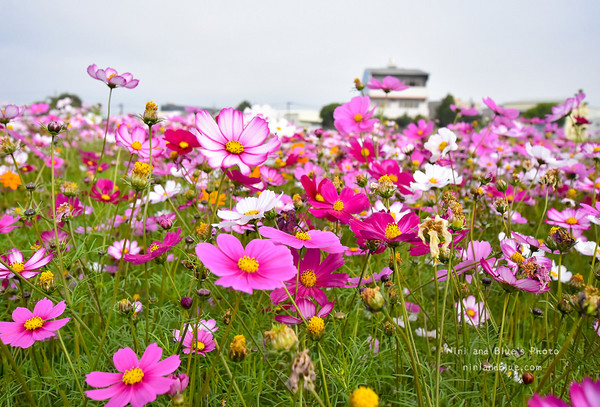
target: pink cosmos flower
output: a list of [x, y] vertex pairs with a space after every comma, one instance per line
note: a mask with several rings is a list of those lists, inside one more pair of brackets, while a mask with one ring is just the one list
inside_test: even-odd
[[325, 179], [321, 186], [322, 202], [316, 201], [309, 202], [314, 208], [308, 209], [316, 218], [326, 218], [334, 223], [337, 220], [344, 224], [348, 224], [353, 217], [352, 215], [360, 213], [367, 210], [370, 205], [368, 198], [364, 193], [359, 193], [355, 194], [351, 188], [346, 187], [338, 194], [337, 190], [330, 179]]
[[27, 348], [33, 345], [37, 341], [43, 340], [54, 337], [56, 331], [64, 326], [71, 318], [66, 318], [50, 321], [52, 319], [62, 315], [65, 309], [65, 303], [63, 300], [54, 307], [53, 302], [45, 298], [36, 303], [33, 312], [26, 308], [18, 307], [13, 311], [12, 316], [14, 322], [0, 322], [0, 338], [4, 344], [16, 347]]
[[3, 215], [0, 219], [0, 234], [7, 233], [8, 233], [13, 230], [20, 227], [20, 225], [16, 224], [15, 223], [19, 221], [19, 217], [13, 217], [9, 215]]
[[[124, 124], [119, 126], [115, 136], [117, 144], [126, 148], [130, 154], [135, 154], [148, 161], [150, 154], [150, 142], [146, 130], [139, 126], [134, 128], [130, 134], [128, 126]], [[161, 147], [161, 143], [158, 138], [152, 139], [152, 156], [157, 157], [161, 155], [163, 151]]]
[[172, 397], [177, 395], [183, 393], [189, 384], [189, 378], [185, 373], [178, 374], [171, 374], [166, 377], [173, 380], [168, 394]]
[[[485, 241], [473, 241], [468, 243], [467, 248], [462, 253], [462, 261], [458, 262], [454, 267], [454, 270], [451, 274], [451, 276], [457, 275], [458, 276], [463, 274], [478, 267], [481, 261], [485, 261], [491, 264], [495, 264], [496, 258], [486, 259], [492, 252], [492, 248], [489, 242]], [[447, 277], [447, 270], [440, 270], [438, 273], [438, 281], [444, 281]], [[466, 282], [470, 284], [472, 280], [472, 273], [467, 273], [465, 277]]]
[[474, 296], [470, 296], [462, 300], [462, 309], [459, 301], [455, 304], [458, 314], [458, 322], [461, 322], [464, 317], [466, 321], [469, 325], [477, 327], [486, 322], [489, 318], [486, 311], [485, 306], [483, 302], [478, 302]]
[[[332, 273], [345, 264], [342, 253], [330, 254], [321, 262], [321, 253], [319, 249], [307, 249], [303, 258], [299, 259], [298, 251], [293, 250], [294, 263], [297, 265], [300, 276], [295, 275], [285, 283], [288, 291], [294, 298], [305, 297], [312, 297], [320, 304], [327, 304], [327, 296], [321, 287], [343, 287], [348, 279], [347, 273]], [[271, 300], [276, 304], [284, 301], [289, 298], [284, 288], [277, 288], [271, 294]]]
[[199, 354], [205, 357], [207, 353], [211, 352], [216, 348], [212, 333], [210, 331], [203, 329], [198, 329], [195, 333], [192, 331], [187, 331], [183, 340], [182, 345], [184, 348], [183, 352], [186, 354], [193, 353]]
[[139, 84], [139, 80], [133, 78], [132, 74], [128, 73], [124, 73], [120, 75], [114, 69], [109, 67], [105, 69], [98, 69], [95, 63], [87, 67], [88, 74], [93, 78], [101, 81], [108, 85], [110, 89], [111, 88], [124, 87], [129, 89], [133, 89]]
[[492, 276], [496, 281], [500, 283], [505, 290], [509, 292], [517, 290], [522, 290], [538, 294], [544, 293], [550, 289], [546, 284], [545, 288], [544, 285], [538, 281], [527, 277], [518, 279], [515, 270], [511, 270], [510, 268], [503, 266], [498, 267], [494, 271], [488, 262], [481, 260], [480, 264], [483, 268], [485, 272]]
[[[382, 278], [390, 276], [393, 272], [391, 268], [385, 266], [381, 272], [375, 273], [371, 275], [364, 275], [361, 280], [361, 276], [348, 279], [346, 287], [358, 287], [359, 282], [361, 286], [373, 283], [375, 281], [381, 281]], [[410, 303], [407, 302], [407, 308]]]
[[[25, 263], [23, 255], [18, 248], [11, 248], [8, 252], [6, 256], [2, 256], [3, 261], [22, 277], [28, 279], [40, 273], [42, 267], [46, 266], [52, 259], [54, 255], [50, 254], [46, 255], [46, 250], [42, 248], [36, 251], [29, 260], [28, 259]], [[14, 273], [2, 264], [0, 264], [0, 279], [10, 278], [14, 277]]]
[[218, 114], [216, 123], [207, 111], [203, 111], [196, 114], [196, 129], [191, 130], [197, 136], [203, 155], [207, 157], [209, 165], [213, 168], [228, 168], [238, 165], [242, 174], [247, 175], [251, 172], [249, 167], [261, 165], [267, 160], [268, 156], [279, 148], [281, 142], [275, 137], [267, 139], [270, 133], [267, 122], [260, 117], [256, 116], [244, 126], [244, 116], [241, 112], [232, 108], [225, 108]]
[[369, 132], [373, 130], [375, 124], [378, 120], [372, 118], [376, 107], [371, 108], [371, 102], [369, 96], [356, 96], [346, 103], [336, 108], [334, 112], [334, 125], [339, 132], [344, 135], [348, 135], [353, 133], [357, 135], [360, 133]]
[[308, 230], [305, 232], [300, 230], [295, 233], [295, 235], [291, 235], [275, 228], [264, 226], [259, 229], [260, 235], [267, 238], [273, 239], [273, 241], [299, 250], [303, 247], [316, 249], [320, 249], [325, 252], [330, 253], [340, 253], [345, 251], [348, 247], [341, 245], [339, 237], [332, 232], [328, 231], [312, 230]]
[[10, 104], [0, 109], [0, 123], [7, 124], [11, 120], [21, 116], [24, 112], [27, 106], [18, 106]]
[[506, 118], [514, 120], [519, 116], [519, 110], [515, 109], [508, 108], [504, 108], [497, 106], [494, 100], [488, 97], [482, 99], [483, 103], [491, 109], [497, 115], [506, 117]]
[[[84, 209], [79, 200], [77, 196], [68, 197], [58, 192], [55, 202], [55, 215], [58, 222], [61, 222], [67, 219], [71, 218], [76, 217], [83, 213]], [[52, 216], [52, 212], [51, 209], [49, 215]]]
[[404, 81], [400, 81], [398, 78], [391, 76], [387, 76], [381, 81], [372, 77], [367, 84], [367, 88], [375, 90], [382, 90], [386, 93], [389, 93], [391, 91], [400, 91], [410, 88], [406, 84], [405, 86]]
[[217, 247], [208, 243], [198, 243], [195, 250], [197, 255], [204, 265], [214, 274], [220, 277], [215, 284], [252, 294], [253, 290], [271, 290], [283, 286], [282, 282], [294, 277], [297, 271], [293, 264], [293, 258], [289, 250], [285, 247], [276, 245], [270, 241], [257, 239], [253, 240], [244, 248], [239, 240], [231, 235], [221, 234], [217, 236]]
[[240, 184], [249, 189], [253, 192], [259, 191], [263, 191], [266, 187], [261, 178], [257, 177], [243, 175], [240, 171], [236, 170], [230, 170], [226, 173], [228, 178], [235, 182]]
[[479, 111], [475, 108], [463, 108], [452, 104], [451, 103], [450, 108], [452, 111], [457, 113], [464, 117], [469, 116], [475, 116], [479, 114]]
[[576, 209], [568, 208], [560, 212], [557, 209], [553, 208], [548, 210], [546, 223], [574, 230], [586, 230], [590, 228], [590, 221], [587, 217], [590, 213], [583, 209]]
[[147, 249], [147, 254], [139, 254], [135, 253], [129, 252], [124, 255], [123, 259], [134, 264], [142, 264], [152, 260], [160, 256], [170, 250], [182, 240], [181, 229], [177, 229], [177, 232], [167, 232], [162, 242], [158, 241], [153, 242]]
[[113, 359], [114, 364], [119, 373], [101, 372], [97, 371], [86, 374], [86, 383], [93, 387], [103, 387], [102, 389], [90, 390], [86, 391], [86, 396], [94, 400], [110, 400], [105, 406], [110, 407], [125, 407], [129, 402], [133, 406], [143, 406], [155, 400], [157, 395], [165, 394], [170, 390], [173, 380], [165, 376], [174, 372], [179, 366], [181, 362], [179, 355], [173, 355], [161, 361], [162, 349], [152, 342], [146, 349], [140, 360], [130, 347], [120, 349], [114, 354]]
[[119, 200], [120, 193], [118, 189], [115, 189], [115, 186], [111, 180], [107, 179], [99, 179], [96, 183], [92, 188], [90, 192], [90, 198], [96, 201], [101, 202], [114, 204], [114, 205], [118, 204]]
[[297, 325], [302, 323], [303, 321], [300, 315], [309, 323], [315, 318], [321, 319], [327, 317], [333, 309], [335, 303], [331, 302], [328, 302], [322, 305], [321, 309], [317, 313], [317, 307], [312, 301], [306, 298], [301, 298], [296, 300], [297, 308], [294, 308], [299, 317], [295, 317], [286, 315], [279, 315], [275, 316], [275, 321], [289, 325]]
[[137, 241], [130, 241], [125, 239], [121, 239], [123, 240], [116, 241], [110, 246], [109, 246], [107, 250], [108, 254], [117, 260], [120, 260], [124, 253], [125, 254], [136, 255], [142, 250], [138, 245]]
[[[371, 138], [372, 137], [365, 137], [362, 146], [356, 137], [351, 137], [349, 141], [348, 153], [358, 161], [362, 163], [369, 162], [375, 158], [375, 147]], [[377, 148], [379, 154], [379, 145]]]
[[281, 173], [276, 169], [270, 167], [264, 166], [260, 166], [260, 172], [262, 181], [267, 184], [277, 186], [285, 184], [286, 182]]
[[572, 111], [576, 109], [580, 106], [581, 102], [585, 97], [585, 93], [579, 93], [571, 98], [567, 98], [565, 102], [556, 106], [552, 107], [552, 114], [546, 115], [546, 122], [553, 122], [559, 120], [563, 117], [569, 115]]
[[427, 137], [433, 133], [434, 122], [428, 122], [422, 119], [421, 119], [416, 123], [418, 124], [410, 123], [404, 131], [404, 135], [411, 139], [423, 139]]
[[[570, 387], [569, 392], [571, 404], [572, 407], [585, 407], [600, 406], [600, 380], [593, 381], [590, 377], [585, 377], [581, 383], [573, 382]], [[536, 393], [533, 397], [528, 400], [528, 407], [571, 407], [567, 403], [553, 395], [549, 395], [542, 397]]]

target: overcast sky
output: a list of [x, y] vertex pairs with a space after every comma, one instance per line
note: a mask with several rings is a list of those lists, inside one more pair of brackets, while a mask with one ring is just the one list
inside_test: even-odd
[[362, 77], [365, 67], [384, 67], [392, 57], [399, 67], [423, 69], [431, 74], [428, 85], [431, 99], [439, 99], [449, 93], [464, 100], [480, 101], [488, 95], [500, 103], [519, 100], [565, 99], [583, 88], [591, 105], [600, 106], [600, 1], [508, 0], [406, 1], [300, 0], [170, 1], [131, 1], [127, 0], [79, 1], [56, 0], [48, 1], [0, 0], [0, 103], [25, 104], [64, 92], [76, 93], [87, 103], [106, 103], [109, 88], [86, 75], [86, 67], [94, 62], [101, 68], [109, 66], [120, 72], [131, 72], [141, 83], [135, 90], [119, 89], [113, 93], [114, 104], [123, 103], [126, 112], [141, 112], [146, 101], [213, 107], [237, 106], [243, 99], [284, 109], [289, 101], [293, 108], [318, 108], [332, 102], [345, 102], [353, 96], [353, 78]]

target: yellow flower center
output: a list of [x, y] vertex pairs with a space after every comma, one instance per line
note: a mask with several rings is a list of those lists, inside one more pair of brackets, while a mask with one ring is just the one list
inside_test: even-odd
[[137, 161], [134, 165], [133, 173], [140, 176], [146, 176], [151, 173], [152, 169], [152, 168], [149, 164]]
[[467, 311], [467, 315], [472, 318], [474, 317], [476, 313], [475, 312], [473, 309], [468, 309]]
[[600, 152], [600, 146], [596, 146], [598, 147], [594, 147], [593, 152], [598, 153], [596, 152]]
[[244, 256], [238, 260], [238, 265], [239, 269], [245, 272], [250, 273], [255, 273], [259, 268], [259, 264], [255, 259], [254, 257], [251, 258], [247, 256]]
[[354, 121], [357, 122], [357, 123], [362, 121], [363, 120], [363, 116], [359, 113], [354, 116]]
[[577, 219], [574, 217], [568, 217], [570, 218], [566, 219], [566, 223], [570, 225], [574, 225], [578, 223]]
[[40, 274], [40, 281], [44, 283], [47, 283], [53, 280], [54, 278], [54, 274], [50, 271], [45, 271]]
[[307, 329], [309, 332], [316, 336], [320, 335], [324, 330], [325, 329], [325, 325], [323, 319], [317, 316], [313, 316], [308, 322]]
[[183, 149], [187, 148], [188, 146], [189, 148], [189, 143], [185, 142], [186, 141], [182, 141], [179, 143], [179, 147]]
[[389, 223], [386, 228], [385, 233], [385, 235], [386, 239], [390, 240], [395, 238], [401, 234], [401, 232], [398, 227], [396, 223]]
[[440, 143], [438, 147], [439, 151], [442, 151], [447, 147], [448, 143], [444, 141]]
[[130, 385], [136, 384], [142, 381], [144, 377], [144, 373], [141, 369], [136, 367], [132, 369], [128, 370], [123, 374], [122, 381], [123, 384]]
[[310, 270], [305, 270], [302, 274], [300, 278], [301, 282], [305, 287], [310, 288], [316, 285], [317, 278], [314, 272]]
[[321, 194], [319, 193], [318, 192], [315, 196], [315, 200], [319, 202], [324, 202], [325, 200]]
[[160, 248], [160, 247], [158, 243], [153, 243], [150, 248], [150, 253], [153, 253], [155, 251]]
[[507, 201], [512, 202], [514, 200], [514, 196], [512, 195], [507, 195], [506, 197]]
[[228, 141], [226, 144], [226, 151], [233, 154], [240, 154], [244, 152], [244, 148], [242, 144], [240, 142], [231, 140], [233, 141]]
[[199, 341], [196, 341], [194, 347], [196, 351], [203, 351], [205, 348], [206, 347], [205, 344]]
[[359, 388], [354, 391], [351, 395], [350, 400], [350, 407], [379, 407], [379, 397], [374, 391], [369, 388], [364, 386], [360, 386]]
[[257, 210], [251, 210], [246, 212], [245, 211], [244, 215], [253, 215], [258, 214], [261, 212]]
[[419, 135], [423, 135], [423, 133], [424, 135], [423, 130], [418, 130], [417, 133]]
[[511, 260], [520, 265], [521, 264], [523, 263], [525, 259], [524, 258], [522, 254], [516, 251], [510, 256]]
[[114, 73], [110, 75], [110, 77], [109, 75], [107, 79], [109, 80], [117, 75], [115, 74], [117, 73]]
[[438, 182], [436, 178], [431, 178], [429, 181], [430, 183], [435, 184]]
[[413, 160], [412, 163], [414, 166], [419, 166], [420, 164], [421, 163], [417, 160]]
[[131, 146], [133, 149], [138, 151], [142, 149], [142, 144], [138, 141], [134, 141], [131, 145]]
[[14, 262], [16, 263], [11, 263], [11, 267], [15, 272], [20, 273], [24, 270], [24, 266], [22, 262]]
[[363, 148], [361, 151], [361, 155], [364, 157], [368, 157], [370, 155], [370, 151], [366, 148]]
[[111, 197], [110, 196], [106, 194], [102, 194], [101, 197], [102, 200], [106, 201], [110, 201]]
[[170, 155], [169, 155], [171, 159], [173, 159], [177, 158], [178, 154], [177, 151], [171, 151]]
[[25, 329], [31, 331], [37, 330], [38, 329], [42, 327], [44, 322], [40, 317], [37, 316], [27, 320], [24, 325]]
[[337, 211], [342, 211], [344, 208], [344, 203], [340, 200], [336, 200], [333, 205], [333, 209]]
[[298, 231], [297, 233], [296, 231], [295, 238], [296, 238], [300, 240], [306, 241], [311, 240], [311, 236], [306, 233], [302, 231]]

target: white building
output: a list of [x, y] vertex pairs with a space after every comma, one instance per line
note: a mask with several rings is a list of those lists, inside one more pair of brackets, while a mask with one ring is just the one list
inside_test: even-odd
[[381, 90], [373, 90], [365, 87], [365, 94], [369, 96], [373, 102], [377, 104], [381, 109], [385, 105], [384, 116], [393, 119], [405, 115], [412, 117], [419, 115], [429, 117], [427, 81], [430, 74], [421, 70], [398, 68], [392, 62], [387, 68], [367, 68], [364, 73], [363, 82], [365, 86], [372, 77], [380, 81], [387, 76], [392, 76], [404, 82], [404, 84], [411, 87], [400, 92], [394, 91], [387, 94], [387, 102], [385, 92]]

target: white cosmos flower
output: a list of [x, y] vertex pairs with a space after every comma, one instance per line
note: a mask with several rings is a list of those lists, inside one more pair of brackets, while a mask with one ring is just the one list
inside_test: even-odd
[[258, 198], [252, 197], [244, 198], [238, 202], [234, 210], [219, 210], [216, 215], [225, 221], [220, 222], [222, 223], [212, 225], [220, 228], [224, 227], [228, 227], [236, 225], [244, 225], [251, 221], [251, 220], [263, 218], [265, 213], [276, 207], [282, 194], [278, 196], [272, 191], [266, 190], [262, 192]]
[[549, 168], [558, 168], [564, 166], [571, 166], [577, 163], [577, 160], [571, 159], [563, 160], [559, 160], [555, 158], [550, 150], [544, 146], [538, 145], [532, 146], [529, 142], [526, 145], [526, 150], [528, 155], [537, 160], [539, 164], [545, 163]]
[[462, 176], [459, 176], [457, 172], [447, 167], [443, 167], [436, 164], [426, 164], [424, 168], [425, 172], [420, 171], [416, 171], [413, 175], [415, 182], [411, 182], [411, 188], [426, 191], [430, 190], [432, 188], [442, 188], [450, 184], [458, 184], [462, 183]]
[[[562, 265], [560, 267], [560, 280], [562, 283], [566, 283], [570, 281], [572, 274], [571, 272], [567, 270], [566, 266]], [[552, 266], [550, 273], [552, 280], [557, 281], [558, 281], [559, 275], [559, 268], [557, 264], [553, 261]]]
[[163, 202], [177, 194], [182, 191], [182, 186], [173, 180], [168, 180], [164, 187], [159, 184], [155, 185], [154, 189], [155, 190], [149, 193], [149, 199], [151, 203]]
[[429, 160], [434, 162], [440, 160], [438, 159], [443, 158], [451, 151], [455, 151], [459, 148], [456, 142], [457, 138], [456, 134], [450, 130], [446, 128], [439, 129], [437, 134], [434, 134], [429, 137], [428, 141], [424, 144], [424, 148], [431, 152], [432, 156]]

